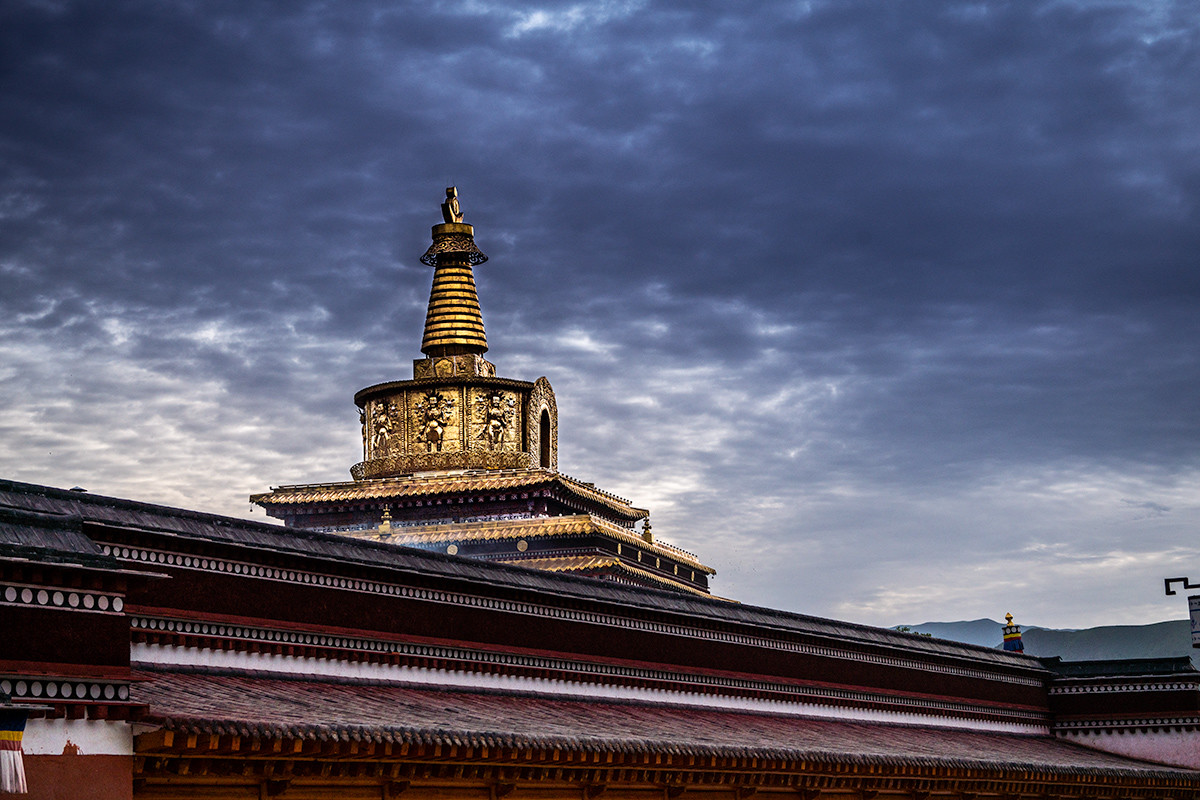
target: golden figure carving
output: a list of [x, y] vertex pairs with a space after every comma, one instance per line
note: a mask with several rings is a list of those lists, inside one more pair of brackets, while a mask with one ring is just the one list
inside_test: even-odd
[[512, 406], [514, 402], [512, 398], [508, 398], [508, 404], [505, 405], [503, 396], [497, 395], [492, 395], [487, 410], [487, 424], [485, 430], [485, 436], [491, 450], [502, 449], [512, 418]]
[[516, 398], [499, 393], [492, 393], [488, 395], [474, 397], [479, 412], [478, 416], [481, 429], [478, 437], [486, 446], [488, 450], [493, 451], [512, 449], [512, 445], [516, 439], [514, 427]]
[[445, 223], [462, 223], [464, 218], [457, 195], [457, 191], [456, 187], [448, 187], [446, 190], [446, 199], [441, 206], [443, 216]]
[[452, 410], [455, 402], [452, 397], [434, 392], [430, 392], [416, 404], [420, 425], [415, 439], [425, 444], [427, 452], [441, 452], [446, 438], [446, 430], [452, 419]]
[[388, 455], [391, 443], [393, 422], [393, 416], [395, 409], [393, 404], [387, 401], [380, 400], [372, 404], [371, 425], [372, 430], [371, 443], [371, 454], [376, 458]]

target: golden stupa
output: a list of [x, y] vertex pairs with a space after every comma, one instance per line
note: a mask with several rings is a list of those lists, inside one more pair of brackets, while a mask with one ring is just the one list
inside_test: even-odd
[[279, 487], [249, 499], [291, 527], [311, 529], [637, 585], [706, 594], [712, 570], [691, 554], [654, 539], [646, 510], [557, 471], [557, 410], [553, 390], [545, 376], [531, 382], [497, 377], [495, 366], [483, 357], [489, 350], [472, 269], [488, 260], [475, 243], [473, 226], [464, 223], [456, 188], [449, 187], [442, 205], [443, 222], [432, 227], [432, 243], [420, 260], [435, 269], [420, 350], [425, 357], [414, 361], [413, 379], [372, 385], [354, 395], [362, 423], [363, 461], [351, 467], [352, 482]]

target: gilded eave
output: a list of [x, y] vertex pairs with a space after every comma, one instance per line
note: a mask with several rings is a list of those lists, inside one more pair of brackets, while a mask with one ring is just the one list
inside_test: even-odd
[[[539, 517], [393, 528], [387, 542], [404, 545], [462, 543], [596, 534], [671, 559], [712, 575], [716, 570], [703, 564], [692, 554], [662, 542], [647, 542], [638, 534], [601, 518], [586, 514], [564, 516]], [[365, 538], [378, 538], [369, 532]]]
[[579, 574], [605, 573], [622, 575], [637, 583], [647, 582], [665, 588], [685, 591], [705, 597], [712, 597], [709, 592], [693, 587], [682, 581], [669, 579], [631, 565], [614, 556], [598, 555], [577, 555], [571, 556], [519, 559], [493, 559], [500, 563], [552, 572]]
[[557, 486], [567, 493], [602, 507], [618, 518], [631, 523], [649, 516], [648, 510], [632, 506], [629, 501], [562, 474], [544, 470], [514, 470], [510, 471], [474, 471], [319, 484], [280, 486], [269, 492], [250, 496], [250, 502], [268, 508], [361, 502], [434, 497], [448, 495], [512, 490], [523, 491]]

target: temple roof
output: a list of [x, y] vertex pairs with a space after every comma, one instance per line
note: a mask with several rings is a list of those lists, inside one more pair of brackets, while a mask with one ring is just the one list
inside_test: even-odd
[[302, 505], [317, 503], [341, 503], [357, 501], [431, 497], [446, 495], [512, 490], [530, 490], [554, 486], [581, 499], [600, 505], [621, 519], [633, 521], [646, 517], [649, 512], [631, 505], [627, 500], [601, 490], [592, 485], [550, 470], [522, 470], [432, 474], [427, 476], [406, 476], [336, 483], [280, 486], [267, 493], [252, 495], [249, 501], [264, 506]]
[[[1121, 757], [1051, 738], [943, 728], [835, 720], [782, 714], [751, 713], [613, 700], [592, 700], [494, 692], [420, 688], [409, 685], [294, 679], [270, 674], [200, 669], [190, 671], [149, 669], [135, 673], [134, 699], [150, 705], [145, 721], [162, 725], [164, 730], [188, 734], [239, 736], [243, 738], [377, 742], [520, 750], [564, 750], [621, 754], [667, 754], [671, 757], [753, 758], [866, 767], [878, 766], [995, 771], [1002, 769], [1076, 776], [1103, 776], [1134, 781], [1152, 779], [1179, 781], [1200, 786], [1200, 774]], [[140, 753], [164, 748], [161, 733], [142, 736], [134, 746]]]

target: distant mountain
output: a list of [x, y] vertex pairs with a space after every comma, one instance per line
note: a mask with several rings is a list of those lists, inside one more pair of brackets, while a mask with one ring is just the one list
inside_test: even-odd
[[1061, 656], [1064, 661], [1074, 661], [1192, 656], [1190, 624], [1188, 620], [1174, 620], [1154, 624], [1138, 626], [1105, 626], [1075, 631], [1033, 628], [1023, 632], [1022, 637], [1026, 654], [1038, 656]]
[[[1062, 630], [1023, 626], [1022, 637], [1026, 654], [1037, 656], [1059, 656], [1066, 661], [1074, 661], [1192, 656], [1195, 652], [1191, 647], [1190, 623], [1185, 619], [1144, 625], [1104, 626], [1079, 630]], [[930, 622], [908, 626], [912, 632], [930, 634], [936, 638], [998, 648], [1002, 643], [1003, 623], [988, 619], [948, 622]]]

